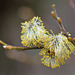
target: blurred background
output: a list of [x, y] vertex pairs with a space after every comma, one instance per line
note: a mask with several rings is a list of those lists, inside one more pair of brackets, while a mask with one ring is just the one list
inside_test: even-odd
[[[56, 4], [56, 8], [58, 15], [62, 18], [64, 26], [65, 26], [66, 30], [70, 32], [74, 38], [75, 36], [75, 10], [70, 6], [68, 1], [70, 0], [0, 0], [0, 39], [5, 42], [9, 44], [18, 46], [22, 46], [20, 38], [21, 32], [21, 22], [27, 21], [34, 17], [35, 16], [40, 16], [45, 26], [48, 31], [51, 29], [53, 30], [55, 34], [59, 33], [60, 31], [60, 29], [57, 22], [54, 20], [50, 13], [52, 9], [51, 10], [51, 5], [54, 4]], [[60, 68], [58, 67], [54, 69], [49, 68], [45, 66], [42, 64], [41, 63], [41, 56], [39, 56], [39, 51], [41, 50], [36, 50], [20, 51], [20, 52], [16, 50], [12, 50], [8, 51], [2, 48], [2, 45], [0, 45], [0, 75], [75, 75], [75, 55], [71, 54], [71, 59], [68, 59], [65, 64], [60, 66]]]

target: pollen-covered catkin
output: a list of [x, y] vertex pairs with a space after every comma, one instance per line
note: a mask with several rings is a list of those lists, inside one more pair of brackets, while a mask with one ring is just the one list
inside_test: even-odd
[[43, 64], [49, 67], [52, 66], [50, 67], [55, 68], [61, 65], [59, 64], [61, 63], [62, 64], [66, 62], [63, 60], [67, 60], [67, 58], [71, 58], [69, 56], [73, 51], [74, 53], [75, 47], [70, 41], [69, 41], [67, 37], [62, 34], [62, 32], [57, 35], [54, 35], [52, 31], [52, 35], [50, 35], [50, 38], [46, 41], [44, 41], [44, 47], [40, 52], [39, 54], [43, 56], [43, 58], [41, 60]]
[[42, 44], [42, 39], [43, 41], [46, 37], [47, 39], [48, 34], [47, 36], [48, 32], [44, 27], [41, 19], [41, 18], [37, 16], [37, 17], [32, 18], [31, 20], [27, 22], [26, 20], [25, 23], [20, 23], [22, 24], [21, 28], [22, 27], [21, 35], [22, 33], [21, 38], [22, 42], [20, 42], [24, 45], [22, 46], [31, 46], [32, 45], [40, 47]]

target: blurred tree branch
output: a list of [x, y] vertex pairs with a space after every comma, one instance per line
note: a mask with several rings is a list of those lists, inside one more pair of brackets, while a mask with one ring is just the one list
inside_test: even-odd
[[[12, 51], [8, 51], [5, 53], [8, 58], [19, 61], [20, 62], [21, 62], [29, 65], [34, 64], [36, 65], [37, 63], [37, 65], [42, 63], [40, 62], [39, 58], [36, 57], [38, 56], [33, 57], [35, 56], [30, 56], [30, 55], [23, 52], [19, 52], [16, 50], [10, 50]], [[36, 61], [36, 59], [37, 59], [37, 60]]]
[[75, 10], [75, 4], [73, 0], [69, 0], [69, 3], [71, 7]]

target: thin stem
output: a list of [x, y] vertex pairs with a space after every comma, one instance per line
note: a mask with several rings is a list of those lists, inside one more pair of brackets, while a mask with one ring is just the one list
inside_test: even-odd
[[56, 19], [54, 20], [57, 20], [61, 30], [62, 31], [64, 35], [68, 37], [68, 35], [65, 28], [64, 27], [62, 21], [60, 17], [58, 17], [55, 7], [55, 4], [53, 4], [52, 7], [53, 11], [51, 12], [52, 16]]
[[2, 47], [8, 50], [10, 50], [15, 49], [20, 51], [27, 50], [36, 49], [40, 49], [44, 47], [37, 48], [39, 47], [21, 47], [9, 45], [4, 42], [0, 40], [0, 44], [2, 44], [4, 46]]
[[62, 22], [60, 23], [59, 23], [61, 30], [66, 37], [70, 36], [68, 35], [66, 29], [64, 27]]
[[71, 7], [75, 10], [75, 4], [73, 0], [69, 0], [69, 3]]
[[[64, 26], [60, 17], [59, 18], [56, 12], [55, 5], [54, 3], [52, 6], [53, 11], [51, 13], [55, 20], [57, 20], [61, 30], [63, 32], [63, 36], [64, 34], [68, 39], [69, 36], [65, 28], [64, 27]], [[75, 39], [73, 40], [72, 38], [71, 41], [69, 42], [72, 42], [75, 46]], [[69, 0], [72, 1], [74, 0]]]

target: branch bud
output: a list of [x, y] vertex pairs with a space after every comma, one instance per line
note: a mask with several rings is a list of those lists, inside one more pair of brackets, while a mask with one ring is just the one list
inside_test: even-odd
[[60, 17], [57, 17], [57, 21], [61, 24], [62, 21]]
[[52, 8], [55, 8], [55, 4], [52, 4]]
[[13, 48], [10, 46], [3, 45], [5, 46], [2, 47], [8, 50], [11, 50]]
[[69, 36], [68, 39], [71, 43], [72, 39], [71, 36], [70, 38]]
[[54, 11], [51, 11], [51, 15], [56, 19], [56, 15], [55, 15]]

